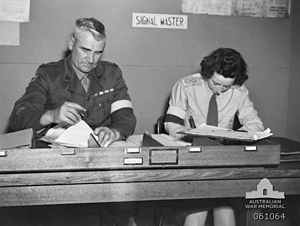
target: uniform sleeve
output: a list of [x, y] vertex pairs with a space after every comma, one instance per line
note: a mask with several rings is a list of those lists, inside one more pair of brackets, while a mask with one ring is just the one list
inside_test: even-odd
[[250, 100], [248, 91], [245, 87], [245, 92], [243, 93], [243, 97], [239, 107], [238, 114], [239, 119], [242, 125], [244, 126], [241, 128], [247, 131], [262, 131], [265, 129], [261, 120], [258, 116], [258, 114], [254, 107], [253, 102]]
[[187, 103], [187, 97], [184, 85], [181, 81], [178, 81], [173, 87], [169, 103], [169, 107], [167, 111], [167, 115], [166, 116], [164, 125], [166, 130], [169, 134], [173, 136], [178, 137], [177, 132], [179, 132], [185, 130], [184, 124], [184, 120], [186, 115]]
[[118, 68], [117, 67], [116, 76], [114, 87], [114, 94], [113, 101], [111, 107], [111, 113], [112, 123], [109, 128], [116, 129], [121, 133], [123, 139], [125, 139], [126, 138], [134, 132], [136, 124], [136, 117], [134, 114], [133, 108], [132, 104], [131, 99], [128, 93], [128, 89], [126, 84], [122, 76], [122, 71]]
[[35, 77], [31, 81], [28, 86], [24, 95], [20, 99], [16, 101], [12, 112], [10, 118], [8, 129], [9, 132], [16, 131], [29, 128], [33, 128], [35, 132], [43, 127], [39, 122], [41, 116], [46, 112], [45, 108], [47, 101], [47, 94], [49, 89], [48, 86], [47, 78], [44, 74], [42, 69], [40, 67], [36, 73]]

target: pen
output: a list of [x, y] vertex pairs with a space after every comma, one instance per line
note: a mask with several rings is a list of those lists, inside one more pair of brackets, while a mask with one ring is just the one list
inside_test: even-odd
[[190, 116], [188, 120], [191, 128], [196, 128], [196, 126], [194, 120], [192, 116]]
[[82, 120], [84, 120], [85, 116], [84, 115], [81, 111], [78, 111], [79, 114]]

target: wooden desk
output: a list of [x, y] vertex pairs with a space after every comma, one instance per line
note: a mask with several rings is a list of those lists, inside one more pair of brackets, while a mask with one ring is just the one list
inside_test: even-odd
[[0, 206], [44, 205], [49, 204], [88, 203], [130, 201], [160, 200], [206, 198], [229, 197], [243, 197], [248, 192], [256, 189], [258, 182], [265, 177], [269, 179], [273, 185], [275, 190], [281, 191], [288, 195], [300, 194], [300, 168], [245, 168], [179, 169], [121, 170], [67, 172], [29, 173], [0, 174]]
[[258, 182], [263, 178], [268, 178], [274, 186], [274, 190], [283, 192], [287, 195], [300, 195], [300, 166], [299, 162], [290, 162], [271, 167], [242, 167], [180, 168], [157, 168], [143, 169], [139, 168], [135, 169], [98, 169], [88, 168], [85, 170], [66, 169], [58, 171], [52, 170], [17, 172], [19, 171], [4, 172], [0, 172], [0, 206], [50, 205], [55, 204], [90, 203], [109, 202], [186, 199], [205, 198], [234, 197], [244, 197], [247, 192], [256, 190]]

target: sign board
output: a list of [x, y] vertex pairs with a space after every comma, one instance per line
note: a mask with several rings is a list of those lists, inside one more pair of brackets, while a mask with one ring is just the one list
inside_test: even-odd
[[133, 13], [132, 16], [132, 27], [152, 28], [156, 28], [177, 29], [187, 29], [188, 25], [188, 20], [187, 15], [182, 15], [162, 14], [153, 14], [137, 13]]

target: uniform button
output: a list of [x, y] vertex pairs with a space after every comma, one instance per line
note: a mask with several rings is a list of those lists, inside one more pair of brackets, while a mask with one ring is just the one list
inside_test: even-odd
[[111, 101], [108, 99], [106, 99], [105, 102], [108, 103]]

